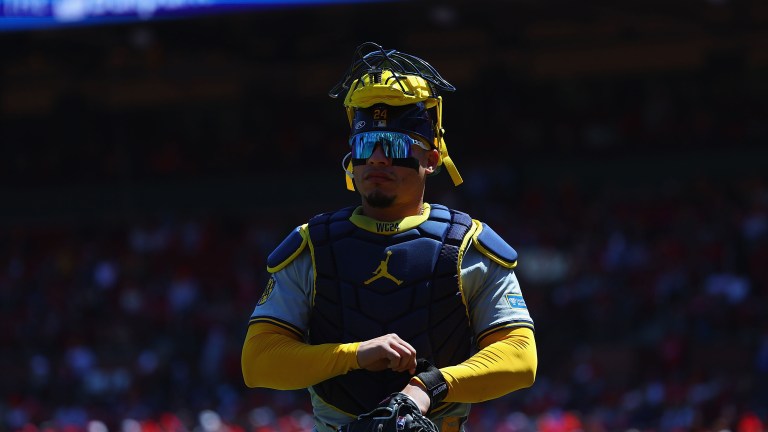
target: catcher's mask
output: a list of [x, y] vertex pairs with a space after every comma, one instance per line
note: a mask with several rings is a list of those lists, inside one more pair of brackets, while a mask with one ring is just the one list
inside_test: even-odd
[[[444, 139], [444, 130], [442, 126], [442, 99], [437, 90], [454, 91], [454, 87], [442, 78], [436, 70], [425, 61], [417, 57], [394, 50], [386, 50], [371, 41], [357, 47], [353, 61], [340, 82], [335, 85], [328, 94], [335, 99], [345, 93], [344, 101], [351, 130], [350, 146], [359, 145], [360, 141], [373, 142], [371, 152], [375, 146], [371, 132], [389, 132], [400, 134], [399, 139], [393, 135], [379, 142], [386, 151], [407, 142], [406, 136], [423, 143], [440, 152], [436, 174], [444, 164], [455, 186], [463, 182], [449, 155]], [[352, 175], [352, 166], [361, 163], [351, 147], [351, 152], [342, 161], [342, 166], [347, 174], [346, 182], [348, 190], [354, 190]], [[393, 158], [394, 165], [413, 166], [414, 162], [408, 154], [405, 158]], [[400, 150], [399, 155], [411, 150]], [[356, 136], [366, 134], [365, 139]]]

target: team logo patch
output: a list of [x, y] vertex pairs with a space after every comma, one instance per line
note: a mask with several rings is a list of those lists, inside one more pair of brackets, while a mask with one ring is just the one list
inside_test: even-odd
[[275, 283], [274, 276], [272, 276], [268, 281], [266, 286], [260, 298], [257, 303], [257, 306], [264, 304], [268, 299], [272, 293], [274, 288]]
[[358, 121], [355, 125], [355, 129], [358, 130], [364, 127], [366, 123], [365, 121]]
[[403, 416], [399, 416], [396, 421], [396, 428], [398, 431], [406, 429], [405, 428], [407, 419]]
[[510, 307], [515, 308], [522, 309], [526, 309], [527, 307], [525, 302], [522, 296], [520, 295], [511, 294], [507, 294], [506, 297]]

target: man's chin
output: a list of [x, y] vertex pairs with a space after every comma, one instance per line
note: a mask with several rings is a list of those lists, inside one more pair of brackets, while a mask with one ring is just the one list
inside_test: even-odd
[[370, 207], [377, 208], [386, 208], [391, 207], [395, 200], [395, 196], [385, 195], [379, 191], [375, 191], [363, 197], [363, 198]]

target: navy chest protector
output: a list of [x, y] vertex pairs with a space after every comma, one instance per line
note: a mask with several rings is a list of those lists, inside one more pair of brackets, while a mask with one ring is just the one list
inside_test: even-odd
[[[359, 228], [349, 221], [353, 208], [315, 216], [307, 226], [314, 252], [314, 263], [316, 272], [314, 302], [310, 321], [309, 342], [313, 344], [363, 341], [394, 332], [412, 345], [419, 355], [438, 367], [458, 364], [470, 357], [472, 346], [472, 333], [458, 282], [458, 260], [462, 242], [472, 225], [470, 216], [439, 205], [432, 205], [429, 218], [415, 228], [391, 235], [378, 234]], [[356, 370], [315, 385], [313, 389], [324, 401], [345, 412], [354, 415], [369, 411], [391, 393], [402, 390], [410, 379], [410, 375], [389, 370], [378, 372]]]

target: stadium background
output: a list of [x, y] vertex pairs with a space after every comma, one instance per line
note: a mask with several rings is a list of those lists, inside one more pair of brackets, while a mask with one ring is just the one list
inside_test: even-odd
[[0, 401], [0, 430], [208, 430], [305, 431], [309, 412], [305, 393], [245, 389], [238, 360], [247, 320], [265, 282], [264, 258], [288, 231], [314, 214], [357, 202], [357, 196], [345, 191], [340, 163], [347, 131], [341, 103], [325, 95], [348, 65], [355, 46], [368, 39], [428, 59], [459, 91], [445, 96], [447, 142], [466, 183], [455, 190], [445, 174], [430, 180], [426, 200], [449, 204], [489, 223], [520, 251], [519, 276], [536, 323], [540, 362], [535, 387], [473, 408], [471, 431], [764, 430], [768, 417], [768, 170], [768, 5], [758, 0], [667, 2], [418, 2], [258, 9], [231, 15], [65, 29], [0, 33]]

